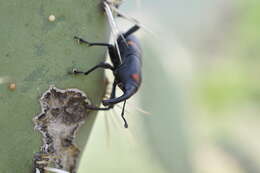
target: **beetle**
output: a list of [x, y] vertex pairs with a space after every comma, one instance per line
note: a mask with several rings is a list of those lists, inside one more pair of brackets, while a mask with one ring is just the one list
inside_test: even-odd
[[[139, 40], [132, 34], [141, 28], [137, 25], [135, 25], [124, 33], [120, 34], [117, 39], [114, 45], [107, 43], [93, 43], [76, 36], [73, 38], [80, 43], [87, 44], [89, 47], [94, 46], [104, 46], [108, 48], [108, 53], [112, 63], [112, 65], [106, 62], [102, 62], [96, 65], [90, 69], [86, 71], [80, 71], [76, 69], [72, 69], [74, 74], [82, 74], [87, 75], [97, 69], [102, 68], [112, 70], [114, 76], [114, 80], [111, 94], [110, 99], [102, 101], [102, 104], [107, 107], [102, 108], [100, 107], [90, 106], [89, 109], [96, 110], [108, 110], [113, 108], [116, 103], [124, 102], [123, 109], [121, 115], [125, 123], [124, 127], [128, 129], [128, 124], [124, 117], [124, 111], [127, 98], [128, 99], [135, 94], [138, 90], [141, 84], [142, 80], [142, 75], [141, 71], [142, 65], [142, 51]], [[116, 89], [117, 85], [123, 92], [123, 95], [116, 97]], [[116, 45], [116, 44], [118, 44], [118, 50]]]

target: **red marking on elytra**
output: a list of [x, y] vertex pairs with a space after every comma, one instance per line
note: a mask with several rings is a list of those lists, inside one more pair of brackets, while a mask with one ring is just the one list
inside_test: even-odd
[[128, 41], [127, 44], [132, 46], [136, 46], [136, 44], [132, 41]]
[[138, 74], [133, 74], [132, 73], [131, 78], [137, 82], [138, 83], [140, 83], [140, 75]]

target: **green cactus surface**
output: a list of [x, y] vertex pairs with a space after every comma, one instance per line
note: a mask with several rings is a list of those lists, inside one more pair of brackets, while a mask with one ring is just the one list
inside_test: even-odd
[[[101, 0], [79, 0], [75, 1], [69, 0], [9, 0], [0, 2], [0, 39], [1, 43], [0, 50], [0, 136], [1, 140], [0, 147], [0, 173], [27, 173], [32, 172], [32, 162], [34, 154], [39, 151], [42, 144], [42, 136], [39, 132], [34, 130], [33, 118], [42, 112], [39, 100], [43, 93], [47, 91], [51, 85], [61, 89], [76, 88], [87, 94], [93, 104], [98, 104], [102, 98], [105, 89], [104, 74], [102, 69], [88, 76], [77, 76], [68, 74], [74, 67], [85, 71], [99, 62], [105, 59], [105, 48], [89, 48], [82, 44], [78, 44], [72, 39], [75, 35], [91, 41], [108, 41], [108, 29], [106, 20], [103, 12], [100, 7]], [[80, 129], [76, 143], [82, 151], [86, 142], [93, 123], [95, 119], [95, 111], [86, 120], [85, 124]]]

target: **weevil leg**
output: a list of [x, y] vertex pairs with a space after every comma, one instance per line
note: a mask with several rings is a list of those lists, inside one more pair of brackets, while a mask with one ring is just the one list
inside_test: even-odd
[[124, 122], [124, 127], [127, 128], [128, 128], [128, 124], [124, 116], [125, 110], [126, 101], [125, 99], [123, 106], [122, 113], [121, 111], [121, 116]]
[[[100, 110], [105, 111], [112, 109], [114, 106], [114, 104], [113, 104], [111, 105], [110, 105], [107, 107], [102, 108], [91, 105], [86, 105], [86, 108], [92, 110], [98, 110], [96, 111]], [[126, 101], [125, 99], [122, 111], [121, 116], [124, 122], [124, 127], [127, 128], [128, 128], [128, 124], [127, 121], [124, 116], [126, 103]], [[117, 83], [118, 82], [114, 81], [112, 90], [110, 98], [111, 99], [115, 98], [116, 94], [116, 87]]]
[[111, 99], [115, 98], [116, 94], [116, 88], [117, 82], [115, 81], [114, 80], [112, 90], [110, 98]]
[[110, 70], [114, 71], [114, 67], [111, 65], [105, 62], [102, 62], [98, 64], [87, 71], [86, 72], [80, 71], [76, 70], [78, 69], [73, 69], [73, 73], [76, 74], [82, 74], [87, 75], [92, 72], [98, 68], [110, 69]]
[[[128, 124], [127, 121], [124, 116], [126, 103], [126, 99], [124, 102], [123, 108], [121, 114], [121, 116], [124, 122], [124, 127], [127, 128], [128, 128]], [[112, 90], [111, 94], [110, 99], [112, 99], [116, 97], [116, 89], [117, 83], [118, 82], [114, 81]], [[109, 105], [107, 110], [108, 110], [114, 107], [114, 103], [113, 105]]]
[[75, 36], [74, 35], [74, 39], [80, 44], [85, 43], [83, 44], [88, 44], [86, 45], [90, 47], [93, 46], [101, 46], [112, 47], [114, 46], [108, 43], [95, 43], [89, 42], [79, 37]]
[[135, 25], [132, 27], [122, 35], [124, 35], [124, 37], [126, 37], [132, 34], [141, 28], [137, 25]]
[[89, 70], [84, 73], [84, 75], [87, 75], [92, 72], [98, 68], [110, 69], [110, 70], [114, 71], [114, 67], [111, 65], [105, 62], [102, 62], [97, 65], [93, 67]]

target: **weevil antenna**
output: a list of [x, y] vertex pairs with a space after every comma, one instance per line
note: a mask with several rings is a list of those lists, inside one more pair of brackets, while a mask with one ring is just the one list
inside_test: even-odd
[[124, 102], [122, 111], [121, 116], [124, 122], [124, 127], [127, 128], [128, 128], [128, 124], [124, 116], [125, 109], [126, 101], [126, 99]]

